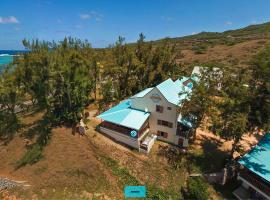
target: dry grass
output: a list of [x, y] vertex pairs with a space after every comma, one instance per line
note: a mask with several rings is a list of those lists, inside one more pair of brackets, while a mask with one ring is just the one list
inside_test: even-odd
[[[106, 157], [117, 162], [117, 165], [125, 170], [141, 184], [145, 184], [162, 188], [172, 187], [176, 190], [179, 190], [184, 181], [183, 177], [184, 173], [175, 173], [168, 163], [165, 157], [156, 155], [159, 150], [159, 145], [167, 145], [160, 142], [156, 143], [153, 150], [149, 156], [140, 153], [126, 148], [121, 145], [115, 143], [106, 137], [96, 132], [94, 129], [96, 123], [93, 119], [88, 125], [89, 129], [86, 136], [73, 135], [71, 128], [61, 127], [52, 130], [52, 137], [49, 144], [43, 149], [43, 157], [39, 162], [16, 169], [16, 163], [24, 154], [27, 150], [25, 144], [23, 135], [17, 135], [6, 145], [0, 145], [0, 167], [1, 171], [0, 176], [14, 179], [27, 181], [31, 185], [30, 189], [23, 191], [16, 191], [15, 194], [23, 199], [27, 199], [33, 197], [41, 199], [60, 199], [64, 198], [69, 199], [78, 199], [89, 198], [94, 195], [99, 199], [105, 198], [114, 199], [123, 199], [123, 183], [119, 183], [120, 178], [119, 174], [115, 174], [113, 170], [103, 162], [102, 158]], [[32, 127], [43, 115], [39, 113], [35, 115], [23, 118], [24, 123]]]
[[182, 55], [183, 55], [182, 58], [178, 59], [178, 63], [187, 64], [197, 63], [200, 64], [211, 62], [217, 62], [222, 63], [226, 65], [237, 67], [243, 67], [247, 66], [249, 61], [252, 57], [254, 55], [262, 48], [266, 45], [270, 43], [269, 37], [265, 39], [253, 39], [230, 46], [226, 45], [221, 45], [209, 46], [204, 53], [200, 54], [196, 54], [193, 50], [188, 49], [184, 50], [181, 51]]

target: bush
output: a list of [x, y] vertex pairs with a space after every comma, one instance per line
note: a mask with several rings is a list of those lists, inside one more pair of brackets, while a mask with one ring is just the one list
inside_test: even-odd
[[178, 199], [180, 198], [179, 194], [175, 193], [174, 191], [166, 190], [156, 186], [152, 185], [147, 185], [147, 195], [146, 200], [163, 200], [174, 199]]
[[205, 53], [207, 49], [207, 45], [205, 44], [197, 44], [199, 45], [195, 45], [192, 47], [192, 51], [193, 50], [195, 54], [204, 54]]
[[207, 184], [202, 177], [191, 177], [193, 178], [189, 178], [187, 183], [187, 187], [185, 191], [183, 191], [184, 194], [182, 195], [186, 198], [184, 199], [202, 200], [206, 200], [209, 199], [208, 187]]

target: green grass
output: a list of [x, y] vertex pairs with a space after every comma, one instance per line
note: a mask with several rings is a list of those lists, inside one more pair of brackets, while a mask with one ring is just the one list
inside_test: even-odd
[[119, 178], [119, 183], [121, 188], [124, 188], [124, 186], [133, 185], [146, 185], [147, 191], [147, 200], [166, 200], [172, 198], [172, 199], [176, 199], [180, 198], [180, 190], [179, 193], [174, 191], [173, 189], [163, 189], [154, 184], [148, 183], [149, 184], [144, 184], [142, 183], [129, 173], [128, 169], [124, 167], [120, 167], [117, 161], [116, 161], [109, 157], [102, 157], [102, 162], [112, 170], [113, 174]]
[[103, 162], [110, 168], [115, 176], [119, 177], [119, 181], [122, 186], [127, 185], [140, 185], [140, 183], [135, 177], [130, 174], [127, 168], [121, 167], [118, 165], [117, 161], [114, 160], [108, 157], [102, 157]]

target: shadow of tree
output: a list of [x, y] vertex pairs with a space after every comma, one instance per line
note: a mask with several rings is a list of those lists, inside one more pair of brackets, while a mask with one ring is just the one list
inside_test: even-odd
[[201, 143], [201, 150], [203, 151], [195, 151], [197, 150], [192, 151], [187, 154], [187, 163], [190, 167], [189, 166], [189, 171], [192, 171], [192, 167], [194, 166], [198, 168], [199, 168], [202, 173], [208, 173], [220, 171], [224, 166], [226, 164], [226, 160], [229, 156], [229, 152], [225, 151], [224, 151], [219, 148], [222, 144], [220, 141], [216, 140], [210, 139], [205, 136], [205, 137], [202, 138]]
[[186, 151], [185, 150], [175, 146], [167, 146], [159, 145], [158, 150], [158, 155], [166, 158], [169, 165], [173, 167], [174, 169], [178, 169], [182, 166], [184, 157]]
[[51, 136], [51, 130], [52, 128], [50, 123], [48, 119], [46, 117], [41, 120], [37, 121], [34, 126], [28, 129], [23, 135], [27, 138], [33, 138], [36, 136], [37, 138], [35, 142], [35, 143], [27, 145], [28, 149], [28, 150], [23, 156], [20, 160], [17, 161], [16, 165], [15, 170], [19, 169], [19, 168], [28, 164], [33, 164], [39, 161], [42, 157], [42, 153], [43, 149], [48, 143]]
[[4, 143], [4, 145], [6, 145], [13, 139], [14, 135], [22, 126], [22, 125], [16, 115], [17, 114], [8, 114], [0, 113], [0, 141], [3, 141]]

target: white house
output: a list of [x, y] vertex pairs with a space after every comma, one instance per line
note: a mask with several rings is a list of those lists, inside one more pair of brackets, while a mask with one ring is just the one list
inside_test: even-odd
[[183, 119], [179, 111], [184, 101], [188, 99], [188, 95], [192, 90], [193, 84], [193, 80], [196, 80], [195, 76], [183, 77], [175, 81], [168, 79], [156, 86], [144, 90], [97, 116], [98, 118], [102, 119], [102, 123], [99, 126], [99, 130], [115, 140], [137, 149], [140, 151], [149, 152], [156, 138], [174, 144], [184, 147], [188, 147], [188, 140], [189, 134], [192, 129], [192, 122], [186, 119]]

